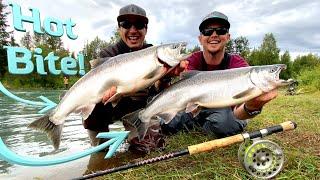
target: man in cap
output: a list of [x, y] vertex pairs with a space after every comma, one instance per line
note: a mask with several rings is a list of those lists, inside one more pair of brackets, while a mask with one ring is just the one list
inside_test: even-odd
[[[111, 57], [116, 56], [120, 54], [127, 53], [143, 49], [153, 45], [145, 43], [145, 38], [147, 31], [148, 19], [145, 10], [138, 6], [133, 4], [131, 4], [121, 8], [119, 11], [119, 16], [117, 17], [118, 27], [118, 31], [121, 39], [113, 45], [111, 45], [106, 48], [101, 50], [100, 54], [100, 58], [91, 64], [94, 67], [98, 66]], [[154, 86], [129, 97], [123, 97], [114, 108], [111, 104], [112, 103], [104, 104], [116, 91], [116, 86], [106, 91], [102, 101], [96, 105], [93, 111], [87, 119], [83, 122], [85, 127], [88, 131], [92, 146], [98, 145], [101, 143], [99, 139], [95, 138], [99, 132], [109, 132], [108, 125], [119, 119], [123, 116], [138, 109], [145, 107], [148, 97], [155, 95], [156, 91]], [[163, 146], [163, 140], [159, 133], [148, 133], [144, 141], [140, 142], [136, 140], [135, 142], [131, 143], [131, 147], [142, 152], [147, 152], [157, 147]]]
[[[198, 116], [194, 117], [192, 113], [180, 113], [168, 124], [162, 124], [162, 130], [167, 133], [175, 133], [181, 130], [187, 130], [196, 126], [200, 126], [208, 134], [213, 134], [219, 137], [230, 136], [242, 132], [247, 123], [246, 119], [252, 118], [259, 114], [265, 104], [277, 96], [277, 91], [274, 90], [235, 107], [222, 108], [216, 109], [205, 109], [200, 112]], [[243, 67], [249, 66], [245, 59], [235, 54], [230, 54], [226, 52], [226, 46], [230, 38], [229, 28], [230, 30], [230, 24], [226, 15], [220, 12], [215, 11], [205, 16], [199, 26], [200, 35], [197, 37], [201, 45], [202, 45], [203, 51], [199, 51], [194, 53], [187, 59], [189, 63], [185, 68], [189, 70], [211, 71]]]

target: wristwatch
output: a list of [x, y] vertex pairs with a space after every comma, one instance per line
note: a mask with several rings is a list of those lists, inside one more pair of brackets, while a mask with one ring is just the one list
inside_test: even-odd
[[250, 116], [255, 116], [261, 113], [262, 109], [263, 108], [261, 108], [257, 110], [249, 110], [244, 102], [243, 108], [244, 106], [244, 111]]

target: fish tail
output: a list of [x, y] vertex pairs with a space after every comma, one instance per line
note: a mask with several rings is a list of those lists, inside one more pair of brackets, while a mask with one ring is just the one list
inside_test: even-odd
[[139, 117], [139, 113], [144, 110], [140, 109], [138, 110], [133, 112], [126, 115], [121, 118], [123, 122], [123, 124], [126, 129], [126, 130], [130, 130], [130, 133], [128, 138], [129, 140], [135, 138], [133, 137], [138, 137], [139, 141], [143, 140], [144, 136], [146, 135], [147, 129], [148, 128], [147, 123], [143, 122]]
[[47, 114], [36, 120], [30, 124], [29, 124], [28, 128], [36, 129], [44, 132], [48, 135], [49, 139], [53, 142], [53, 145], [55, 149], [58, 149], [60, 144], [62, 130], [63, 124], [57, 125], [50, 121], [50, 116], [51, 115]]

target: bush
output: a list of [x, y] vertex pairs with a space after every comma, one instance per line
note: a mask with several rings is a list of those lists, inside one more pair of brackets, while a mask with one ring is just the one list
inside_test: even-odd
[[319, 65], [312, 69], [306, 69], [302, 71], [298, 77], [298, 79], [301, 85], [307, 87], [309, 89], [316, 90], [320, 90], [320, 65]]

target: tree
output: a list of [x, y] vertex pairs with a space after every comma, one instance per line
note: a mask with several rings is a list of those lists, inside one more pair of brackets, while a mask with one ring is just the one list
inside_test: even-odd
[[248, 58], [250, 51], [249, 46], [249, 42], [247, 38], [243, 36], [240, 36], [233, 40], [234, 47], [234, 51], [235, 53], [240, 55], [246, 59]]
[[263, 40], [263, 42], [260, 49], [263, 54], [264, 59], [262, 59], [263, 64], [267, 65], [268, 64], [278, 64], [280, 60], [279, 59], [279, 54], [280, 50], [277, 46], [277, 44], [274, 35], [271, 33], [267, 34], [266, 34]]
[[284, 51], [286, 52], [280, 57], [280, 63], [282, 64], [286, 64], [287, 67], [286, 70], [281, 73], [280, 76], [283, 79], [287, 79], [292, 78], [292, 63], [289, 52], [288, 51]]
[[230, 53], [234, 53], [239, 55], [245, 58], [245, 59], [249, 59], [248, 58], [250, 51], [249, 47], [249, 43], [248, 39], [242, 36], [241, 36], [234, 39], [230, 39], [226, 46], [226, 52]]
[[234, 47], [234, 43], [232, 39], [230, 39], [226, 45], [226, 52], [230, 53], [234, 53], [235, 52]]
[[272, 33], [268, 33], [270, 34], [266, 34], [261, 45], [258, 49], [254, 49], [250, 54], [248, 57], [248, 59], [250, 63], [250, 65], [261, 65], [278, 64], [280, 63], [279, 54], [280, 50], [277, 46], [276, 41]]
[[114, 33], [112, 37], [110, 39], [109, 44], [114, 44], [120, 40], [121, 38], [118, 30], [116, 30], [112, 33]]
[[7, 6], [3, 4], [2, 0], [0, 0], [0, 77], [2, 78], [5, 73], [7, 70], [7, 65], [8, 67], [7, 60], [7, 56], [6, 49], [4, 49], [4, 46], [9, 45], [9, 41], [7, 40], [10, 38], [10, 34], [13, 32], [9, 32], [6, 30], [7, 28], [8, 27], [6, 18], [9, 13], [4, 11]]
[[43, 34], [39, 34], [35, 32], [34, 33], [32, 37], [33, 43], [35, 47], [37, 47], [42, 44], [45, 44], [43, 43], [47, 40], [44, 39], [44, 35]]
[[2, 0], [0, 0], [0, 44], [1, 48], [6, 45], [8, 45], [8, 39], [10, 38], [10, 34], [13, 32], [7, 32], [6, 30], [8, 26], [7, 23], [7, 19], [6, 21], [7, 15], [10, 13], [6, 12], [5, 13], [5, 9], [7, 6], [3, 4]]
[[297, 56], [293, 63], [293, 71], [295, 75], [299, 75], [302, 70], [311, 70], [315, 67], [319, 65], [320, 65], [320, 58], [317, 56], [310, 53], [310, 54], [302, 56]]
[[10, 43], [9, 41], [10, 46], [14, 46], [13, 47], [15, 46], [19, 46], [19, 44], [17, 44], [15, 39], [14, 36], [10, 36]]
[[86, 58], [86, 59], [90, 60], [95, 59], [99, 57], [99, 54], [101, 50], [109, 45], [110, 44], [103, 40], [102, 40], [97, 36], [94, 40], [89, 43], [87, 43], [84, 50]]
[[197, 45], [196, 45], [191, 49], [187, 51], [191, 53], [195, 52], [200, 51], [200, 47], [197, 43]]
[[98, 58], [100, 53], [102, 49], [107, 47], [109, 44], [109, 43], [103, 40], [102, 40], [98, 37], [97, 36], [94, 40], [89, 43], [86, 44], [83, 50], [84, 58], [86, 59], [85, 63], [86, 71], [90, 70], [90, 66], [89, 61]]
[[33, 47], [32, 38], [29, 31], [27, 31], [25, 35], [21, 38], [20, 42], [22, 45], [23, 46], [28, 49], [32, 49], [30, 48]]

